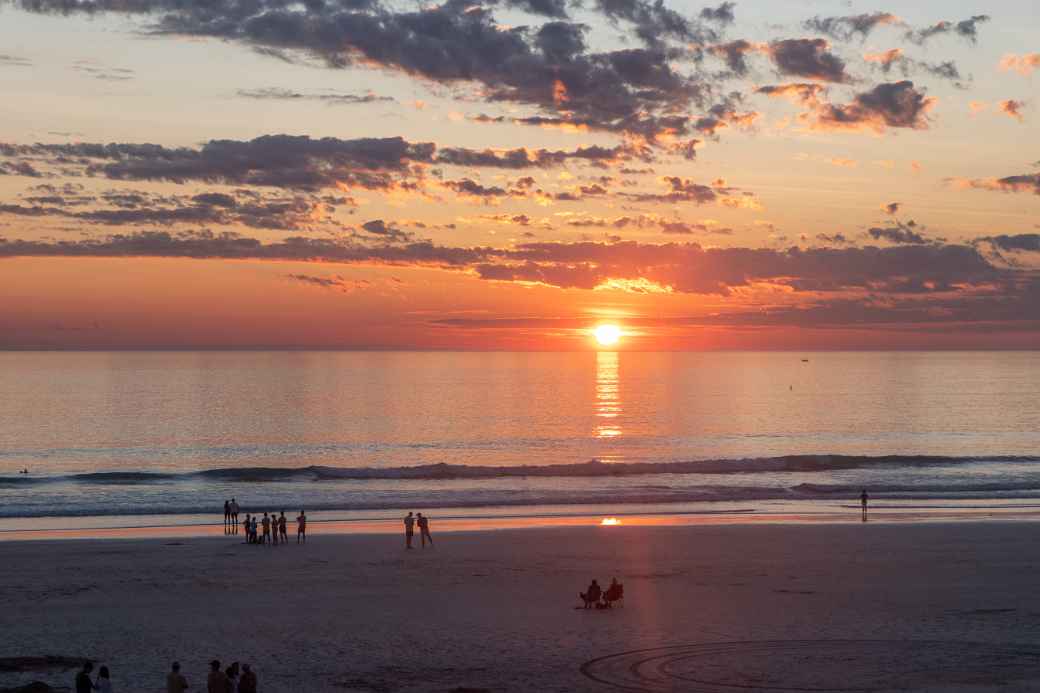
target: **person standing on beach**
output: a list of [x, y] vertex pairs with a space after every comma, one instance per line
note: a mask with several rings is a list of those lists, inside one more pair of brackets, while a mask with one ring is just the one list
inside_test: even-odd
[[434, 542], [433, 541], [429, 531], [429, 518], [422, 515], [422, 513], [418, 513], [417, 519], [417, 523], [420, 530], [422, 548], [425, 548], [426, 543], [428, 540], [432, 548]]
[[862, 517], [865, 522], [867, 518], [868, 508], [869, 496], [866, 490], [864, 489], [861, 494], [860, 498], [862, 511]]
[[113, 693], [113, 688], [111, 682], [109, 670], [107, 666], [100, 666], [98, 677], [95, 683], [95, 689], [101, 693]]
[[278, 519], [275, 511], [271, 511], [271, 532], [272, 544], [277, 546], [278, 542], [279, 531], [278, 528]]
[[231, 515], [230, 506], [230, 502], [226, 499], [224, 502], [224, 523], [225, 531], [227, 530], [230, 522]]
[[306, 543], [306, 527], [307, 519], [304, 510], [301, 509], [300, 513], [296, 519], [298, 525], [297, 538], [297, 543]]
[[415, 519], [412, 512], [410, 511], [404, 519], [406, 549], [411, 549], [413, 548], [412, 544], [414, 532]]
[[252, 543], [252, 538], [250, 530], [251, 526], [250, 515], [247, 513], [243, 522], [243, 530], [246, 539], [246, 543]]
[[261, 541], [261, 543], [268, 543], [270, 540], [270, 526], [271, 522], [269, 517], [267, 513], [265, 512], [261, 521], [263, 534]]
[[287, 543], [287, 519], [284, 510], [280, 514], [278, 521], [279, 532], [281, 539], [282, 543]]
[[230, 504], [231, 522], [234, 527], [235, 533], [239, 532], [238, 531], [238, 517], [240, 508], [237, 503], [235, 498], [232, 498]]
[[207, 693], [227, 693], [229, 681], [227, 677], [221, 669], [219, 660], [213, 660], [210, 664], [210, 671], [207, 680]]
[[84, 663], [83, 669], [77, 675], [75, 679], [75, 689], [76, 693], [91, 693], [94, 689], [94, 685], [91, 680], [90, 675], [93, 670], [93, 664], [89, 661]]
[[188, 689], [189, 685], [185, 678], [180, 673], [180, 666], [179, 662], [173, 662], [171, 668], [170, 672], [167, 676], [167, 693], [183, 693]]
[[251, 539], [254, 544], [258, 543], [258, 523], [257, 516], [253, 515], [250, 524], [250, 531]]
[[235, 662], [227, 668], [225, 672], [228, 680], [227, 689], [228, 693], [238, 693], [239, 685], [239, 662]]
[[238, 687], [238, 693], [257, 693], [257, 689], [258, 683], [256, 674], [251, 669], [250, 664], [244, 664], [242, 668], [243, 672], [240, 679]]

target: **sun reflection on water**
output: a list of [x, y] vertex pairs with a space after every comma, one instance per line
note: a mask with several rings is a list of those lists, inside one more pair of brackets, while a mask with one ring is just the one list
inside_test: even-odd
[[596, 365], [596, 415], [599, 420], [595, 432], [596, 438], [614, 438], [622, 435], [622, 429], [616, 420], [622, 411], [619, 383], [619, 353], [614, 351], [598, 351]]

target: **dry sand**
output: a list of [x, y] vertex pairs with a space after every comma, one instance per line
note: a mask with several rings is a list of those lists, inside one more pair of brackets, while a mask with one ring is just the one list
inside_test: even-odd
[[[404, 551], [399, 538], [384, 535], [312, 536], [307, 546], [256, 547], [242, 544], [240, 537], [219, 538], [19, 542], [2, 544], [0, 664], [3, 658], [51, 655], [88, 658], [111, 666], [116, 692], [160, 692], [169, 661], [179, 659], [194, 691], [205, 690], [204, 671], [210, 658], [252, 663], [264, 693], [371, 691], [610, 691], [609, 682], [647, 691], [831, 690], [1040, 691], [1040, 545], [1035, 522], [912, 525], [811, 525], [560, 528], [440, 534], [436, 549]], [[593, 576], [606, 583], [615, 575], [626, 584], [625, 608], [606, 611], [576, 611], [577, 594]], [[0, 675], [0, 689], [35, 679], [70, 687], [74, 672], [57, 669]]]

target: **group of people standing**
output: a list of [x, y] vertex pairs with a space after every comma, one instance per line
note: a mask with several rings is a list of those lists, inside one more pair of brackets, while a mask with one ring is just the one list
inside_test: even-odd
[[420, 531], [420, 535], [422, 548], [425, 548], [427, 542], [433, 547], [433, 540], [429, 530], [429, 521], [428, 517], [424, 517], [421, 512], [415, 515], [410, 511], [404, 519], [406, 549], [413, 549], [413, 543], [414, 531], [417, 524]]
[[[276, 545], [280, 543], [288, 543], [287, 526], [287, 520], [284, 510], [279, 515], [264, 513], [261, 519], [256, 515], [251, 516], [247, 514], [243, 524], [247, 543]], [[304, 511], [302, 509], [296, 519], [297, 525], [297, 543], [306, 543], [306, 529], [307, 519]]]
[[103, 693], [113, 693], [113, 689], [111, 681], [110, 672], [107, 666], [101, 666], [96, 679], [91, 680], [91, 675], [93, 671], [93, 664], [90, 662], [86, 662], [81, 671], [77, 673], [75, 680], [75, 689], [76, 693], [91, 693], [96, 691]]
[[237, 533], [238, 529], [238, 517], [240, 509], [235, 499], [225, 500], [224, 505], [224, 528], [226, 534]]

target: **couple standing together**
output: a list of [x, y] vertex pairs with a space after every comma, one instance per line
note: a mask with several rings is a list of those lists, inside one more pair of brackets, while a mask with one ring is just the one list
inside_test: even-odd
[[429, 529], [429, 519], [420, 513], [416, 517], [410, 511], [404, 519], [406, 546], [407, 549], [412, 549], [414, 530], [416, 523], [419, 528], [421, 537], [422, 547], [425, 548], [427, 541], [433, 546], [433, 541]]

